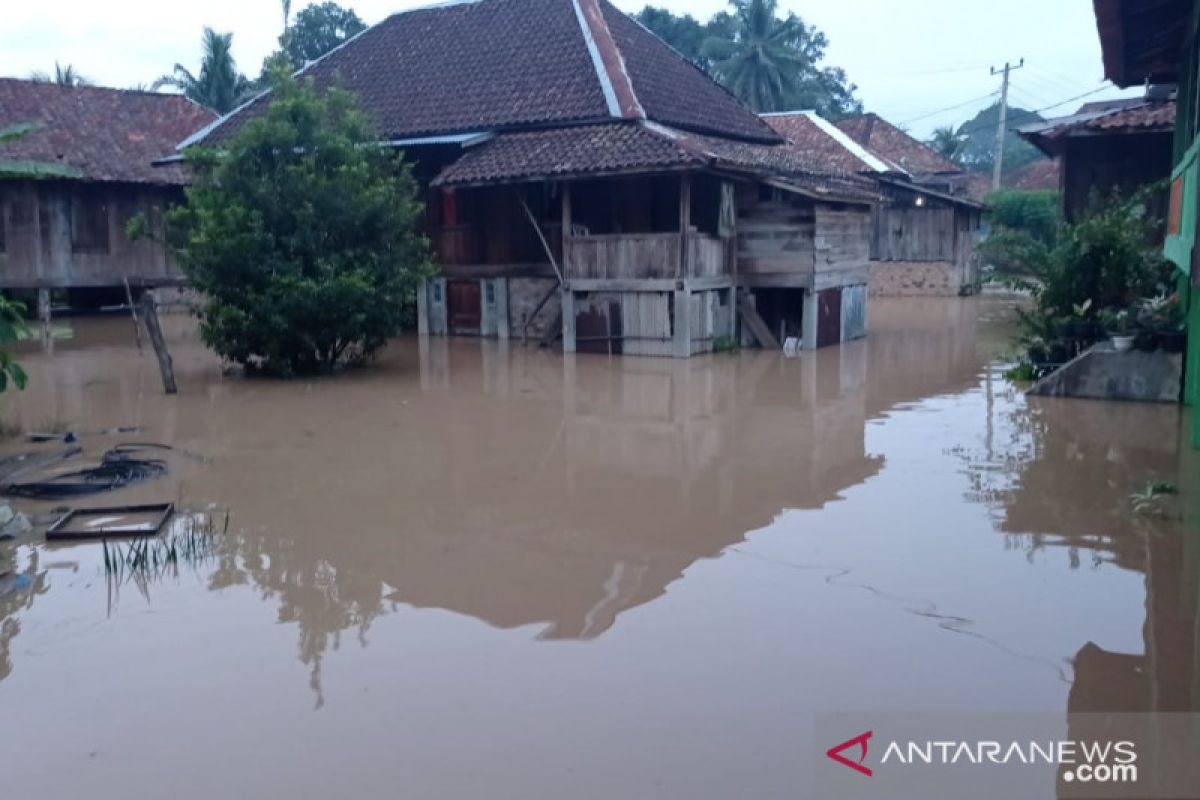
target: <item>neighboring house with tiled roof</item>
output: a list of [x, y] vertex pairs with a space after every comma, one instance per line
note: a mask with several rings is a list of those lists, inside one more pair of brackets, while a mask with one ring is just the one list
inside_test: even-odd
[[1059, 191], [1062, 176], [1061, 163], [1058, 159], [1045, 158], [1036, 160], [1014, 172], [1007, 180], [1008, 188], [1029, 191]]
[[[871, 205], [879, 197], [874, 185], [851, 170], [832, 168], [799, 154], [748, 107], [607, 0], [466, 0], [397, 13], [299, 71], [319, 89], [339, 85], [356, 94], [385, 144], [404, 150], [427, 193], [427, 230], [442, 270], [419, 294], [422, 331], [432, 334], [563, 337], [564, 349], [683, 356], [704, 352], [747, 329], [774, 345], [766, 330], [802, 337], [807, 348], [864, 335]], [[271, 102], [267, 93], [181, 143], [218, 148]]]
[[[1062, 208], [1065, 219], [1076, 220], [1084, 213], [1095, 194], [1116, 191], [1127, 194], [1147, 184], [1167, 181], [1171, 174], [1176, 112], [1174, 100], [1135, 98], [1086, 104], [1072, 115], [1022, 127], [1017, 133], [1044, 153], [1061, 163]], [[1165, 220], [1170, 194], [1165, 190], [1157, 195], [1155, 212]]]
[[[947, 177], [963, 171], [946, 160], [926, 158], [925, 147], [901, 149], [893, 146], [890, 154], [904, 157], [904, 165], [860, 142], [844, 130], [811, 111], [764, 114], [763, 118], [805, 159], [828, 168], [853, 172], [875, 183], [880, 200], [874, 208], [871, 236], [871, 294], [878, 296], [913, 295], [958, 295], [975, 291], [978, 275], [975, 248], [983, 207], [968, 196], [948, 192]], [[894, 128], [872, 114], [857, 119], [874, 120], [869, 128], [858, 131], [868, 140], [898, 142]], [[915, 178], [909, 167], [943, 170], [937, 177], [922, 171]]]
[[943, 178], [953, 179], [962, 176], [965, 171], [959, 166], [901, 129], [874, 113], [866, 113], [839, 121], [836, 126], [859, 144], [905, 170], [915, 181], [930, 183]]
[[180, 201], [186, 175], [181, 165], [158, 168], [151, 164], [190, 132], [213, 121], [215, 115], [181, 96], [87, 86], [69, 86], [13, 79], [0, 79], [0, 130], [21, 130], [16, 138], [0, 144], [0, 289], [40, 289], [44, 299], [50, 289], [122, 289], [126, 280], [135, 285], [179, 284], [182, 278], [162, 247], [149, 241], [132, 244], [125, 235], [125, 225], [134, 214], [143, 213], [153, 222], [161, 223], [163, 208]]

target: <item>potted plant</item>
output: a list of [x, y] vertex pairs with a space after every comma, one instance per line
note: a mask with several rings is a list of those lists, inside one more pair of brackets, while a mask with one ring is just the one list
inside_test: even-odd
[[1132, 351], [1135, 341], [1135, 337], [1133, 333], [1133, 321], [1132, 316], [1127, 309], [1107, 309], [1102, 313], [1101, 318], [1115, 350], [1122, 353]]
[[1185, 313], [1178, 293], [1168, 295], [1165, 292], [1159, 296], [1143, 300], [1140, 305], [1138, 318], [1139, 324], [1147, 330], [1153, 332], [1156, 347], [1170, 353], [1182, 353], [1186, 347], [1186, 322]]

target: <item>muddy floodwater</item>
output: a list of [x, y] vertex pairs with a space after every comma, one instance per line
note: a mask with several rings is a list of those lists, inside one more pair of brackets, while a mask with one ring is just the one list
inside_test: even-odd
[[[76, 432], [87, 456], [137, 440], [172, 445], [169, 475], [68, 506], [173, 502], [200, 521], [185, 553], [151, 568], [117, 560], [99, 544], [0, 543], [0, 665], [0, 793], [7, 797], [806, 798], [818, 712], [1067, 711], [1200, 710], [1200, 464], [1181, 444], [1181, 413], [1174, 407], [1027, 398], [1002, 376], [1012, 328], [1012, 301], [993, 298], [876, 302], [868, 340], [792, 359], [757, 351], [680, 361], [577, 356], [476, 340], [400, 340], [370, 369], [330, 379], [283, 383], [224, 373], [186, 317], [166, 319], [182, 393], [165, 398], [152, 352], [138, 354], [127, 317], [69, 321], [72, 336], [23, 354], [32, 385], [0, 399], [7, 425]], [[1153, 481], [1181, 488], [1143, 508], [1134, 496]], [[18, 507], [44, 521], [61, 502], [21, 501]], [[8, 440], [4, 454], [61, 446]]]

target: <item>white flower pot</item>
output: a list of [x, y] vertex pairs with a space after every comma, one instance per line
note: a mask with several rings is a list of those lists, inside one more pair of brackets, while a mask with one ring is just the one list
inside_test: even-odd
[[1111, 341], [1115, 350], [1122, 353], [1129, 352], [1133, 349], [1135, 341], [1135, 336], [1123, 336], [1115, 335], [1111, 337]]

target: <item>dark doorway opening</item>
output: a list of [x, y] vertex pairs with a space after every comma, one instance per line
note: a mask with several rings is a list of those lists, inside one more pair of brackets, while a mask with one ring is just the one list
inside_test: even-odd
[[802, 338], [803, 306], [805, 290], [797, 288], [755, 289], [756, 307], [760, 316], [772, 334], [777, 336], [781, 345], [790, 337]]

